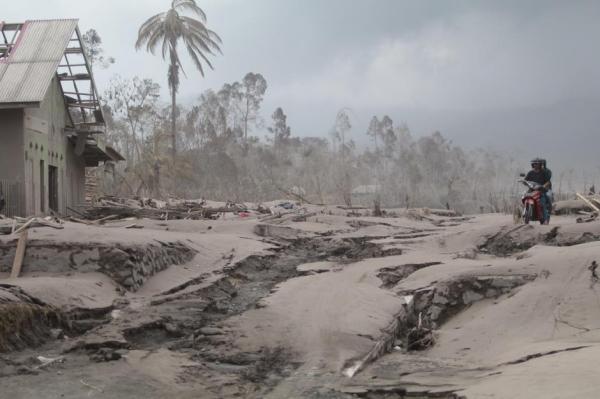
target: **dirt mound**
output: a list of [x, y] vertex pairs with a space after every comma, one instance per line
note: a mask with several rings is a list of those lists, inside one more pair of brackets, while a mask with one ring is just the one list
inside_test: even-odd
[[[415, 313], [421, 313], [431, 327], [435, 329], [464, 309], [474, 303], [484, 299], [497, 298], [510, 292], [515, 288], [535, 279], [536, 275], [466, 275], [437, 283], [433, 286], [409, 294], [415, 295]], [[410, 293], [401, 293], [406, 295]]]
[[501, 228], [495, 233], [486, 237], [483, 243], [479, 244], [477, 248], [479, 252], [486, 253], [496, 256], [505, 257], [527, 250], [538, 244], [552, 246], [572, 246], [600, 240], [600, 225], [594, 224], [573, 224], [564, 226], [537, 226], [529, 225], [505, 226]]
[[62, 315], [55, 309], [31, 297], [17, 287], [5, 285], [0, 285], [0, 352], [5, 352], [23, 349], [26, 347], [36, 346], [41, 344], [51, 336], [51, 328], [61, 327], [63, 323]]
[[[43, 240], [30, 240], [27, 244], [27, 248], [23, 266], [23, 273], [35, 273], [39, 272], [63, 275], [74, 271], [85, 272], [100, 272], [109, 276], [117, 283], [132, 291], [139, 289], [147, 278], [170, 266], [186, 263], [194, 257], [196, 251], [180, 241], [165, 242], [156, 240], [145, 244], [122, 244], [67, 242], [62, 242]], [[16, 249], [16, 240], [6, 242], [0, 242], [0, 272], [10, 272]]]

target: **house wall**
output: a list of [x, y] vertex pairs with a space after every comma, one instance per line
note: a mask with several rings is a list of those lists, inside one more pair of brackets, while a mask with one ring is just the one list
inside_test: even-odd
[[24, 212], [24, 172], [23, 153], [24, 149], [23, 138], [23, 109], [0, 109], [0, 191], [5, 201], [4, 206], [0, 213], [9, 216], [22, 215]]
[[23, 109], [0, 109], [0, 138], [1, 142], [0, 149], [0, 180], [15, 181], [23, 182], [24, 178], [24, 165], [22, 161], [22, 155], [24, 150], [23, 141]]
[[25, 178], [27, 183], [25, 189], [26, 193], [27, 213], [31, 215], [49, 213], [49, 166], [57, 167], [58, 175], [58, 211], [63, 214], [67, 214], [67, 206], [72, 207], [84, 202], [85, 166], [83, 158], [75, 156], [73, 145], [69, 143], [64, 129], [69, 121], [59, 81], [54, 77], [44, 99], [39, 108], [26, 108], [24, 114]]

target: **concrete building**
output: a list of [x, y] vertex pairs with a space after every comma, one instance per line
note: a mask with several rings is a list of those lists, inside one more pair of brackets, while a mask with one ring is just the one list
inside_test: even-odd
[[77, 20], [40, 20], [9, 24], [0, 22], [0, 195], [5, 198], [5, 209], [0, 212], [8, 216], [43, 215], [53, 213], [64, 215], [85, 201], [85, 168], [123, 159], [118, 153], [104, 144], [105, 125], [90, 65], [84, 52]]

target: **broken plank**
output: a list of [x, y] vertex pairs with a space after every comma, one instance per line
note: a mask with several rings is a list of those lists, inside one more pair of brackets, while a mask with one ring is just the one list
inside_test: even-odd
[[24, 224], [14, 231], [14, 234], [16, 234], [20, 233], [25, 230], [29, 228], [29, 226], [33, 224], [36, 220], [35, 218], [31, 218]]
[[124, 228], [129, 229], [140, 229], [144, 228], [144, 226], [140, 225], [133, 223], [135, 224], [131, 224], [124, 226]]
[[582, 194], [578, 193], [576, 193], [577, 197], [581, 199], [583, 201], [591, 208], [597, 213], [600, 213], [600, 209], [584, 196]]
[[25, 252], [28, 236], [28, 229], [24, 229], [20, 234], [18, 241], [14, 260], [11, 272], [10, 278], [18, 278], [20, 274], [24, 258]]

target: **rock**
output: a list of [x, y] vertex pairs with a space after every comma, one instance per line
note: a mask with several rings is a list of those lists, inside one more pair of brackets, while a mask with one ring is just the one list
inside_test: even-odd
[[493, 287], [500, 288], [511, 288], [517, 285], [519, 285], [519, 283], [517, 279], [505, 278], [496, 278], [492, 279], [491, 284]]
[[228, 342], [227, 337], [223, 335], [212, 335], [207, 337], [211, 344], [216, 345], [220, 345], [224, 344]]
[[116, 350], [111, 348], [100, 348], [94, 353], [90, 355], [90, 360], [97, 362], [105, 362], [119, 360], [122, 356], [120, 350]]
[[50, 329], [50, 334], [51, 338], [55, 340], [64, 338], [64, 331], [61, 329]]
[[129, 277], [122, 281], [122, 285], [126, 286], [127, 287], [133, 287], [135, 284], [134, 279], [131, 277]]
[[436, 304], [443, 305], [448, 304], [449, 300], [444, 296], [439, 294], [440, 293], [436, 293], [434, 296], [433, 300], [432, 300], [434, 304]]
[[16, 373], [20, 375], [35, 375], [39, 374], [39, 371], [31, 368], [27, 366], [22, 365], [18, 367], [17, 366]]
[[222, 333], [224, 332], [220, 329], [215, 327], [203, 327], [198, 330], [199, 335], [200, 334], [205, 335], [207, 336], [224, 334]]
[[463, 292], [462, 299], [464, 304], [467, 305], [478, 301], [484, 298], [484, 296], [480, 294], [470, 290]]
[[113, 306], [118, 309], [122, 309], [128, 306], [130, 303], [129, 299], [123, 298], [118, 298], [113, 301]]
[[118, 349], [114, 351], [117, 354], [121, 357], [122, 357], [126, 356], [129, 352], [129, 350], [125, 349]]
[[163, 326], [164, 330], [168, 333], [167, 334], [173, 337], [181, 337], [186, 334], [184, 334], [179, 327], [179, 326], [173, 323], [164, 323]]
[[443, 308], [434, 305], [429, 308], [429, 316], [432, 321], [434, 321], [438, 319], [441, 314], [443, 310]]

